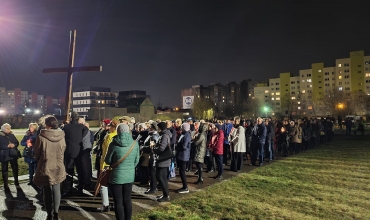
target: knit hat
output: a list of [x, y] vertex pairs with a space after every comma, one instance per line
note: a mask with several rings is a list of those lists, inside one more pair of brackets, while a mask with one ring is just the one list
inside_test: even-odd
[[160, 130], [163, 131], [167, 128], [167, 126], [166, 122], [159, 122], [161, 123], [157, 123], [159, 124], [157, 125]]
[[109, 125], [111, 121], [110, 119], [105, 119], [101, 121], [106, 125]]
[[126, 124], [121, 123], [121, 125], [120, 123], [117, 127], [117, 134], [126, 133], [130, 133], [130, 130], [128, 125]]
[[183, 123], [181, 126], [185, 131], [189, 131], [190, 129], [190, 124], [186, 123]]
[[151, 125], [151, 129], [152, 128], [157, 131], [158, 129], [157, 123], [155, 122], [154, 121]]
[[222, 127], [220, 124], [216, 123], [215, 126], [219, 131], [220, 129], [221, 131]]

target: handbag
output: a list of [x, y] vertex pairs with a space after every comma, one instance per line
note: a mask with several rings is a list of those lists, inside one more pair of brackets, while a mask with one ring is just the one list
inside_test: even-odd
[[10, 148], [9, 151], [9, 156], [14, 159], [17, 159], [22, 157], [20, 151], [16, 148]]
[[25, 147], [23, 150], [23, 152], [22, 156], [26, 158], [33, 158], [34, 154], [32, 150], [28, 147]]
[[157, 162], [161, 162], [166, 160], [174, 158], [174, 155], [169, 145], [168, 144], [164, 151], [160, 154], [158, 156]]
[[137, 140], [135, 140], [127, 153], [118, 161], [109, 168], [104, 169], [101, 171], [94, 189], [94, 197], [96, 197], [102, 186], [108, 186], [108, 182], [110, 174], [112, 170], [113, 169], [119, 165], [122, 161], [126, 159], [126, 158], [130, 153], [133, 149], [135, 145], [136, 141]]

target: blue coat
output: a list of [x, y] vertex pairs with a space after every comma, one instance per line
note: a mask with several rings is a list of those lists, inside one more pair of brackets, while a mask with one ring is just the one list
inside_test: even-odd
[[267, 129], [264, 122], [260, 123], [262, 124], [256, 124], [253, 130], [253, 142], [255, 143], [257, 142], [261, 144], [262, 145], [264, 145], [266, 140], [267, 130]]
[[[36, 132], [32, 133], [29, 133], [29, 135], [26, 134], [21, 141], [21, 145], [25, 147], [25, 149], [27, 148], [27, 149], [29, 157], [24, 155], [24, 161], [27, 163], [35, 163], [38, 161], [33, 158], [34, 154], [34, 147], [36, 140], [37, 136]], [[33, 146], [28, 148], [27, 145], [27, 140], [30, 140]]]
[[229, 135], [233, 127], [234, 126], [230, 123], [226, 123], [222, 125], [222, 129], [224, 134], [224, 144], [229, 144]]
[[178, 144], [176, 146], [176, 150], [177, 158], [182, 161], [189, 161], [190, 156], [191, 142], [191, 137], [190, 132], [183, 132], [180, 137]]

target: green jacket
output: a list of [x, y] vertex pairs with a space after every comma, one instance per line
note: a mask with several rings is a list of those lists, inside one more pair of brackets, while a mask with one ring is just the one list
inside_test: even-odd
[[[139, 152], [139, 147], [136, 142], [134, 147], [128, 156], [115, 168], [111, 172], [109, 179], [109, 183], [114, 184], [120, 184], [133, 183], [135, 178], [135, 168], [138, 164], [140, 155]], [[124, 155], [128, 152], [132, 145], [134, 140], [132, 138], [131, 134], [127, 133], [121, 133], [114, 137], [108, 148], [108, 150], [105, 159], [105, 163], [111, 165], [111, 166], [121, 159]]]

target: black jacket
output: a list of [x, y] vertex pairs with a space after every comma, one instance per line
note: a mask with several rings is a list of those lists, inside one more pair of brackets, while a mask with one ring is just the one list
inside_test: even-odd
[[65, 125], [63, 128], [65, 135], [66, 146], [67, 146], [65, 153], [65, 157], [71, 159], [77, 158], [82, 148], [82, 143], [83, 137], [87, 134], [88, 130], [84, 125], [80, 124], [76, 121], [71, 121], [70, 124]]
[[16, 146], [13, 148], [17, 148], [19, 144], [19, 143], [16, 137], [11, 133], [7, 134], [1, 131], [0, 132], [0, 162], [4, 162], [14, 159], [10, 157], [9, 152], [10, 148], [8, 148], [9, 143], [12, 143]]

